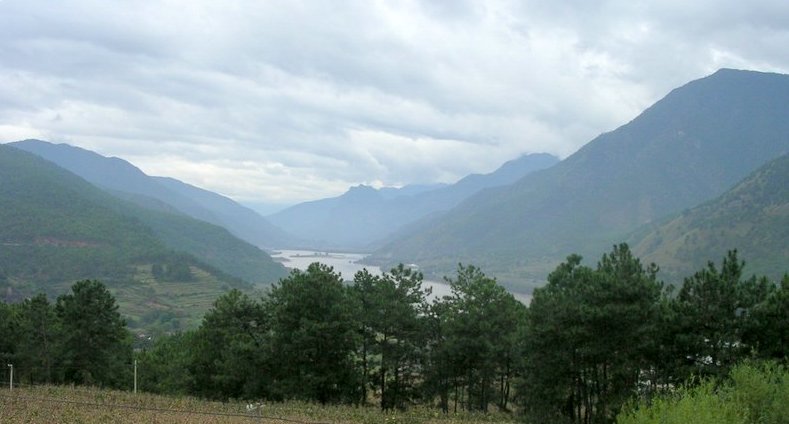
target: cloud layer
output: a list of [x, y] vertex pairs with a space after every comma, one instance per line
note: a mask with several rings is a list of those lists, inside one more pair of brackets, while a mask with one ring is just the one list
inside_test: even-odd
[[525, 152], [550, 152], [564, 157], [601, 132], [616, 128], [677, 86], [725, 67], [789, 73], [789, 3], [783, 0], [743, 1], [607, 1], [599, 2], [485, 1], [425, 2], [349, 1], [159, 1], [155, 2], [0, 0], [0, 143], [31, 137], [69, 143], [129, 160], [150, 174], [172, 176], [244, 201], [288, 203], [335, 195], [356, 184], [397, 185], [410, 183], [449, 182], [471, 172], [486, 172]]

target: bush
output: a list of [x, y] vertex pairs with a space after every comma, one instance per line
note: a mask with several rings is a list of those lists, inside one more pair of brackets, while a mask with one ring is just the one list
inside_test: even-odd
[[773, 363], [769, 363], [756, 366], [749, 364], [742, 365], [732, 370], [731, 375], [732, 384], [723, 394], [727, 398], [740, 409], [746, 413], [748, 423], [771, 424], [789, 423], [789, 370]]
[[642, 402], [628, 409], [617, 417], [617, 424], [679, 424], [684, 423], [709, 424], [776, 424], [789, 422], [789, 372], [785, 367], [771, 363], [762, 364], [746, 363], [733, 368], [729, 376], [729, 380], [720, 386], [711, 380], [695, 388], [684, 387], [671, 394], [653, 399], [651, 403]]
[[684, 424], [688, 423], [703, 424], [735, 424], [746, 423], [745, 419], [737, 412], [733, 404], [722, 399], [715, 392], [713, 382], [709, 382], [694, 388], [683, 388], [673, 395], [654, 399], [650, 405], [642, 403], [634, 409], [619, 416], [617, 420], [617, 424]]

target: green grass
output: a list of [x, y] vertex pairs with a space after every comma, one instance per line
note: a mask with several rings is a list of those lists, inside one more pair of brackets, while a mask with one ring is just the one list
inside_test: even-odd
[[789, 371], [785, 367], [769, 363], [758, 365], [745, 363], [733, 369], [727, 381], [722, 384], [714, 381], [708, 381], [696, 387], [685, 387], [647, 402], [643, 402], [623, 412], [617, 419], [617, 424], [682, 424], [686, 423], [703, 424], [780, 424], [789, 422]]

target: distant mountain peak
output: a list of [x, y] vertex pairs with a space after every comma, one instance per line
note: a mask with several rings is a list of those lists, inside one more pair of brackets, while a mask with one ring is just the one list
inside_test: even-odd
[[376, 189], [371, 186], [363, 184], [361, 184], [354, 186], [350, 187], [349, 192], [373, 192], [377, 191]]
[[363, 196], [368, 197], [372, 196], [375, 197], [379, 195], [378, 190], [368, 185], [361, 184], [354, 186], [350, 187], [348, 191], [342, 195], [345, 196], [349, 196], [354, 197]]
[[383, 199], [379, 192], [374, 188], [368, 185], [360, 184], [352, 187], [344, 194], [340, 197], [354, 202], [362, 202], [379, 201]]
[[502, 173], [503, 172], [520, 172], [520, 169], [525, 168], [529, 169], [540, 168], [547, 168], [559, 162], [559, 160], [556, 156], [546, 153], [531, 153], [527, 154], [523, 154], [517, 158], [506, 162], [494, 172]]
[[410, 185], [399, 188], [386, 187], [378, 189], [362, 184], [352, 187], [341, 196], [298, 204], [268, 217], [273, 223], [311, 243], [311, 248], [368, 249], [402, 228], [426, 216], [446, 211], [481, 190], [508, 185], [531, 172], [549, 167], [558, 162], [558, 158], [545, 154], [525, 155], [509, 162], [493, 172], [485, 175], [472, 174], [451, 185], [436, 184], [426, 185]]
[[749, 75], [760, 74], [767, 75], [771, 74], [776, 75], [781, 75], [776, 73], [771, 72], [767, 72], [752, 70], [732, 68], [724, 68], [719, 69], [707, 77], [713, 77], [723, 75]]

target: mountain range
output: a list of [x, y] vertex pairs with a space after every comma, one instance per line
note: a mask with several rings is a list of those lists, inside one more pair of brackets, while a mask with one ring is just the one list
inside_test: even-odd
[[172, 178], [149, 176], [127, 161], [116, 157], [109, 158], [88, 150], [66, 144], [55, 144], [39, 140], [26, 140], [8, 144], [15, 147], [38, 155], [76, 174], [93, 184], [148, 209], [175, 210], [196, 219], [225, 228], [237, 237], [257, 246], [263, 248], [293, 244], [292, 237], [270, 223], [254, 211], [226, 197], [182, 182]]
[[332, 249], [368, 251], [391, 235], [420, 219], [447, 211], [469, 197], [483, 189], [511, 184], [529, 173], [550, 167], [558, 162], [558, 158], [547, 154], [530, 154], [508, 162], [490, 174], [472, 174], [451, 185], [435, 185], [407, 186], [399, 189], [389, 188], [376, 189], [365, 185], [356, 186], [341, 196], [299, 204], [267, 217], [274, 224], [301, 239], [311, 248], [328, 250]]
[[458, 262], [471, 263], [484, 268], [514, 289], [526, 291], [545, 280], [546, 275], [567, 255], [575, 252], [594, 259], [639, 227], [718, 196], [763, 164], [789, 151], [789, 75], [723, 69], [709, 76], [677, 88], [630, 122], [615, 130], [601, 135], [555, 166], [528, 175], [511, 185], [478, 193], [445, 214], [414, 224], [376, 252], [369, 260], [379, 264], [416, 263], [429, 273], [442, 274], [450, 272]]
[[[148, 176], [130, 163], [71, 146], [30, 140], [0, 146], [0, 288], [7, 299], [44, 287], [51, 293], [65, 290], [65, 284], [85, 277], [109, 281], [127, 307], [138, 306], [135, 317], [187, 307], [185, 296], [201, 293], [192, 305], [208, 306], [214, 295], [229, 287], [251, 288], [251, 283], [272, 283], [287, 273], [260, 248], [303, 248], [318, 250], [376, 251], [366, 262], [386, 267], [402, 263], [416, 263], [430, 278], [451, 274], [459, 262], [476, 265], [514, 291], [527, 292], [544, 282], [548, 273], [571, 252], [593, 260], [619, 242], [628, 240], [636, 254], [663, 267], [663, 276], [673, 283], [736, 247], [752, 271], [775, 278], [788, 271], [787, 153], [789, 149], [789, 75], [724, 69], [675, 89], [626, 125], [599, 136], [562, 161], [547, 154], [525, 155], [486, 175], [470, 175], [453, 184], [435, 184], [376, 189], [362, 184], [337, 197], [299, 204], [265, 218], [230, 199], [171, 178]], [[153, 275], [154, 265], [170, 273]]]

